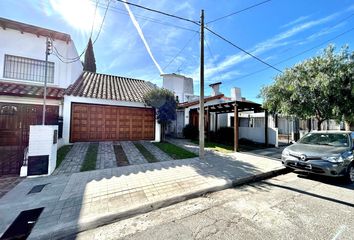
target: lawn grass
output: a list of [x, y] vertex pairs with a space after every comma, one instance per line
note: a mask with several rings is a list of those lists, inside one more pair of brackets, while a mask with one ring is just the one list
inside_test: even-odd
[[72, 148], [74, 146], [70, 145], [67, 145], [63, 146], [57, 150], [57, 156], [56, 167], [57, 169], [65, 158], [68, 153]]
[[166, 153], [171, 157], [174, 159], [183, 159], [197, 157], [199, 156], [195, 154], [180, 147], [175, 145], [168, 142], [157, 142], [153, 144], [156, 146]]
[[[208, 148], [213, 150], [216, 151], [223, 153], [233, 153], [234, 151], [234, 147], [232, 146], [218, 143], [209, 141], [205, 141], [205, 148]], [[192, 143], [199, 144], [199, 140], [191, 140]]]
[[159, 162], [154, 155], [145, 148], [141, 143], [135, 142], [134, 144], [135, 146], [145, 158], [149, 163]]
[[96, 165], [98, 148], [98, 143], [91, 143], [89, 146], [85, 156], [85, 158], [80, 170], [81, 172], [86, 171], [94, 170], [96, 169]]

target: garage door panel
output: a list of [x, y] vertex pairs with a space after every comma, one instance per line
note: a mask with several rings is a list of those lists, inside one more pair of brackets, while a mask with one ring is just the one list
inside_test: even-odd
[[84, 141], [103, 141], [108, 140], [112, 141], [117, 140], [153, 140], [155, 135], [155, 114], [153, 109], [140, 108], [97, 105], [84, 104], [72, 103], [71, 130], [71, 142]]

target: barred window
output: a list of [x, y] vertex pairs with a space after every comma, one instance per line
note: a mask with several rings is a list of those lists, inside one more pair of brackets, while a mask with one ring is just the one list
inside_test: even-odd
[[[44, 82], [45, 76], [45, 61], [41, 60], [34, 59], [16, 56], [10, 55], [5, 55], [4, 66], [4, 78], [8, 78], [15, 79], [30, 81], [39, 82]], [[54, 83], [54, 62], [48, 62], [47, 69], [47, 83]]]

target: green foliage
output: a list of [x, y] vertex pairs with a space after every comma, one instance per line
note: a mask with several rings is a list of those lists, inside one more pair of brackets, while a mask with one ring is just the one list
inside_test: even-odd
[[92, 38], [90, 38], [88, 43], [86, 51], [85, 50], [84, 63], [83, 70], [85, 71], [96, 72], [96, 63], [93, 49], [93, 45], [91, 39]]
[[81, 172], [86, 171], [94, 170], [96, 169], [96, 165], [98, 149], [98, 143], [91, 143], [89, 146], [85, 156], [85, 158], [80, 170]]
[[347, 115], [347, 119], [353, 118], [354, 114], [354, 77], [353, 66], [354, 52], [350, 53], [347, 46], [343, 47], [339, 53], [335, 54], [335, 49], [333, 45], [329, 45], [322, 53], [321, 55], [313, 57], [298, 64], [291, 68], [285, 70], [285, 72], [275, 77], [275, 81], [272, 85], [263, 87], [260, 95], [264, 100], [264, 107], [268, 109], [272, 113], [276, 112], [288, 115], [293, 115], [303, 119], [314, 117], [321, 123], [327, 119], [336, 119], [341, 120], [343, 115]]
[[233, 145], [234, 143], [234, 128], [232, 127], [222, 127], [216, 132], [217, 136], [218, 142], [228, 145]]
[[199, 132], [198, 128], [192, 125], [193, 124], [190, 124], [186, 125], [183, 129], [183, 136], [187, 139], [198, 139], [199, 137]]
[[57, 157], [56, 168], [58, 168], [63, 160], [64, 160], [66, 156], [70, 151], [72, 147], [72, 145], [66, 145], [64, 146], [63, 146], [59, 149], [57, 151]]
[[149, 151], [140, 143], [135, 142], [134, 144], [135, 146], [144, 157], [149, 163], [158, 162], [160, 161]]
[[[227, 145], [216, 142], [206, 140], [205, 143], [205, 148], [211, 149], [218, 152], [225, 153], [233, 153], [234, 151], [234, 147], [230, 145]], [[196, 143], [194, 144], [199, 144], [199, 140], [192, 140], [191, 142]]]
[[165, 124], [170, 122], [171, 121], [176, 119], [176, 110], [177, 104], [173, 93], [170, 91], [166, 89], [159, 88], [155, 88], [149, 92], [144, 96], [144, 102], [148, 105], [153, 107], [158, 110], [157, 111], [157, 118], [159, 123]]
[[168, 142], [161, 142], [159, 143], [154, 143], [155, 145], [156, 146], [166, 153], [171, 157], [174, 159], [183, 159], [197, 157], [197, 155], [180, 147], [175, 145]]

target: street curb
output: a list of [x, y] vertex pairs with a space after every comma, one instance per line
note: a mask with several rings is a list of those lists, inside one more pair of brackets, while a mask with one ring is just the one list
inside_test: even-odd
[[83, 222], [72, 221], [60, 226], [59, 228], [46, 229], [45, 233], [34, 235], [30, 235], [28, 239], [64, 239], [68, 238], [70, 239], [78, 233], [102, 226], [121, 220], [129, 218], [171, 205], [207, 194], [250, 183], [263, 180], [271, 177], [283, 174], [288, 173], [288, 169], [282, 167], [271, 171], [247, 177], [231, 179], [227, 179], [224, 184], [203, 189], [172, 197], [151, 203], [142, 205], [124, 212], [114, 213], [99, 217], [92, 218]]

